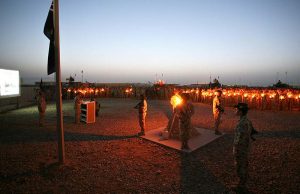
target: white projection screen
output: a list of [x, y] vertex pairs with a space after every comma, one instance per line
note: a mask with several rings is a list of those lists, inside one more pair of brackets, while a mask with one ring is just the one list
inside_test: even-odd
[[19, 71], [15, 70], [0, 69], [0, 98], [4, 98], [20, 96], [20, 80]]

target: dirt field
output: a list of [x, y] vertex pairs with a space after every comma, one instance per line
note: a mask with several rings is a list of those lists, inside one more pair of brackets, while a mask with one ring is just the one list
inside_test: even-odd
[[[132, 109], [138, 101], [130, 99], [97, 99], [101, 104], [100, 116], [94, 124], [74, 124], [73, 102], [64, 102], [64, 117], [66, 165], [61, 166], [55, 165], [57, 155], [55, 105], [51, 104], [47, 106], [46, 125], [42, 128], [38, 127], [38, 116], [37, 107], [31, 107], [0, 114], [0, 193], [159, 193], [229, 193], [237, 181], [233, 163], [232, 149], [233, 135], [233, 130], [238, 120], [232, 108], [226, 108], [220, 130], [227, 134], [190, 154], [182, 154], [176, 151], [142, 139], [136, 136], [139, 131], [136, 109]], [[253, 193], [299, 193], [300, 189], [300, 112], [283, 112], [259, 111], [253, 110], [248, 114], [254, 126], [260, 133], [252, 144], [249, 171], [250, 169], [249, 190]], [[149, 130], [167, 125], [170, 108], [169, 102], [164, 101], [148, 100], [149, 108], [146, 127]], [[196, 111], [192, 121], [195, 126], [212, 129], [211, 106], [202, 104], [195, 104]]]

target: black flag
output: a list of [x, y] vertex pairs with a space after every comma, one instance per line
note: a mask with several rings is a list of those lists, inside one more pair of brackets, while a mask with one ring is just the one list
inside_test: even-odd
[[53, 0], [47, 17], [47, 19], [44, 28], [44, 33], [50, 41], [48, 57], [48, 67], [47, 72], [48, 70], [48, 75], [49, 75], [55, 72], [55, 53], [54, 36], [54, 28], [53, 11]]

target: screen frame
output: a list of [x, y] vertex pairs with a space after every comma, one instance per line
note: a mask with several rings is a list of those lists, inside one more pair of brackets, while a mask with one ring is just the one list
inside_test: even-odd
[[0, 95], [0, 99], [10, 98], [15, 97], [20, 97], [21, 95], [21, 82], [20, 71], [18, 70], [12, 69], [8, 69], [0, 68], [0, 72], [1, 70], [8, 71], [13, 71], [18, 72], [18, 83], [19, 87], [18, 85], [19, 91], [18, 89], [18, 94]]

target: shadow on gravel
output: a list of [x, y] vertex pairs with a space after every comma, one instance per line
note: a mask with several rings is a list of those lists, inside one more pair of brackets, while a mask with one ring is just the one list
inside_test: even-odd
[[181, 174], [180, 189], [180, 193], [229, 193], [229, 190], [209, 171], [205, 165], [198, 160], [192, 155], [186, 154], [181, 154]]
[[109, 135], [109, 136], [98, 135], [90, 134], [74, 133], [66, 132], [65, 135], [65, 141], [100, 141], [119, 140], [134, 138], [139, 137], [136, 135], [118, 136]]
[[259, 132], [259, 134], [255, 135], [255, 137], [260, 138], [288, 138], [299, 139], [300, 137], [300, 131], [298, 130], [292, 130], [288, 131], [267, 131]]
[[0, 182], [5, 183], [9, 183], [15, 181], [16, 183], [21, 184], [26, 182], [25, 178], [31, 177], [35, 175], [37, 175], [35, 174], [37, 173], [32, 170], [28, 170], [28, 171], [12, 174], [8, 175], [0, 174]]
[[223, 162], [226, 156], [230, 155], [232, 148], [232, 144], [233, 134], [225, 134], [225, 135], [211, 142], [196, 150], [192, 154], [181, 153], [181, 167], [180, 171], [181, 175], [180, 188], [180, 193], [231, 193], [231, 188], [226, 187], [219, 177], [218, 177], [212, 172], [208, 166], [213, 164], [214, 168], [221, 170], [223, 170], [224, 166]]
[[52, 180], [58, 177], [66, 176], [70, 174], [70, 172], [75, 168], [70, 165], [66, 164], [65, 165], [61, 165], [56, 161], [51, 161], [47, 163], [40, 163], [39, 165], [39, 169], [37, 170], [33, 170], [31, 169], [24, 172], [12, 173], [4, 174], [0, 174], [0, 182], [4, 183], [8, 183], [10, 184], [14, 182], [18, 184], [24, 184], [28, 179], [36, 176], [40, 176], [49, 180]]
[[[57, 139], [57, 135], [55, 131], [48, 131], [36, 129], [32, 129], [28, 130], [16, 130], [3, 134], [5, 133], [0, 133], [0, 144], [9, 144], [28, 143], [34, 143], [43, 142], [56, 141]], [[65, 141], [71, 141], [69, 142], [78, 141], [99, 141], [120, 140], [133, 138], [137, 138], [138, 137], [136, 134], [132, 135], [119, 136], [109, 135], [108, 136], [104, 135], [97, 135], [93, 134], [81, 133], [65, 132]]]

